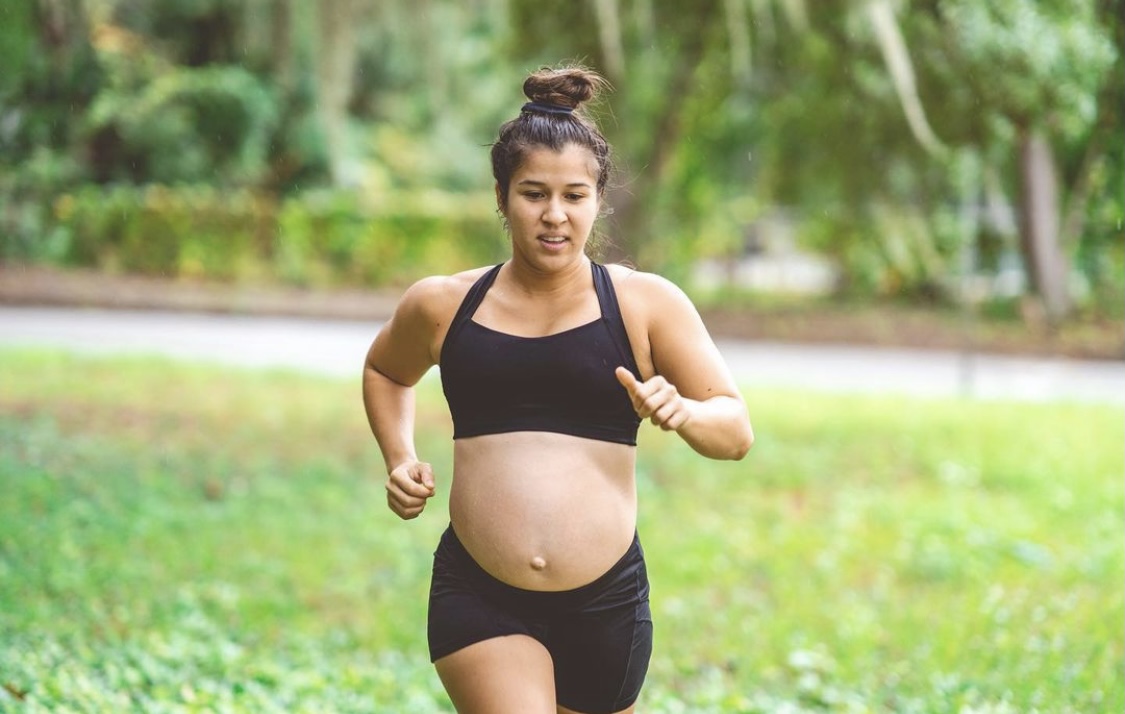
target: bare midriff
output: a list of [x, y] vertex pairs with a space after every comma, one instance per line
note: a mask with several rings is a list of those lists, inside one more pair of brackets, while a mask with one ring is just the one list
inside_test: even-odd
[[630, 547], [636, 527], [635, 447], [548, 432], [517, 432], [456, 439], [454, 450], [454, 473], [450, 496], [450, 516], [455, 533], [478, 564], [496, 579], [520, 588], [543, 591], [569, 590], [587, 584], [609, 570]]

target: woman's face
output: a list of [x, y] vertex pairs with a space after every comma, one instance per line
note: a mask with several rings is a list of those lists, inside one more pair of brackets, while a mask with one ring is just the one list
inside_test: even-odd
[[530, 150], [522, 163], [511, 177], [506, 204], [497, 185], [498, 204], [508, 221], [514, 256], [542, 269], [559, 268], [581, 258], [599, 209], [596, 178], [597, 164], [592, 151], [575, 144], [568, 144], [560, 152], [543, 147]]

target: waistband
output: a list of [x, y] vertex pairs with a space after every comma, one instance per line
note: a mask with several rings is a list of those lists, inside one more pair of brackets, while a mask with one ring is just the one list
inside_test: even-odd
[[[465, 548], [455, 532], [451, 524], [442, 535], [438, 550], [438, 554], [444, 548], [448, 554], [455, 558], [462, 575], [470, 579], [475, 587], [489, 596], [502, 599], [509, 604], [537, 609], [544, 608], [552, 610], [579, 609], [588, 610], [602, 602], [608, 605], [614, 604], [618, 599], [613, 592], [616, 583], [625, 578], [635, 583], [634, 572], [644, 567], [644, 555], [637, 530], [629, 547], [614, 565], [591, 582], [572, 589], [560, 591], [544, 591], [521, 588], [501, 581], [483, 569]], [[647, 580], [646, 576], [643, 595], [647, 596]]]

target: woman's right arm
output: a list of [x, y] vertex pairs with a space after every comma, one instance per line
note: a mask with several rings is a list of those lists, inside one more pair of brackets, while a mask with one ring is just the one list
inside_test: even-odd
[[428, 498], [434, 494], [434, 480], [430, 464], [418, 460], [414, 445], [415, 385], [436, 361], [436, 329], [444, 321], [435, 318], [441, 307], [442, 278], [428, 278], [417, 283], [407, 290], [392, 317], [379, 332], [368, 351], [363, 372], [363, 399], [368, 422], [383, 455], [388, 475], [386, 486], [388, 505], [401, 519], [412, 519], [421, 513]]

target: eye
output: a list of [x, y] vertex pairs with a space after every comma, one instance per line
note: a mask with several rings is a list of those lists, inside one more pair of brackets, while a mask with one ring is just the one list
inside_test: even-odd
[[566, 195], [567, 199], [575, 202], [580, 201], [586, 198], [586, 195], [581, 193], [571, 193]]
[[526, 191], [522, 193], [525, 197], [531, 200], [537, 200], [543, 197], [543, 193], [539, 191]]

